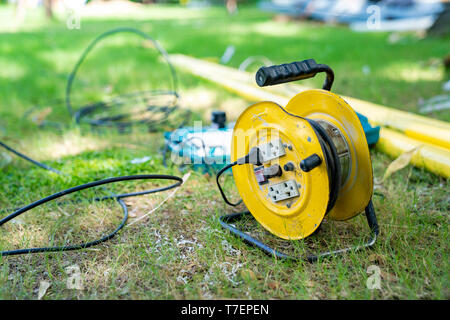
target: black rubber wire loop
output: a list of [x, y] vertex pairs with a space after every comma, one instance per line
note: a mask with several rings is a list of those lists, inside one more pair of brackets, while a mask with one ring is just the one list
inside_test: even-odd
[[341, 182], [341, 168], [339, 158], [336, 147], [330, 136], [326, 132], [317, 122], [311, 119], [306, 119], [311, 125], [315, 131], [320, 143], [324, 153], [326, 160], [330, 184], [329, 199], [326, 212], [327, 213], [333, 208], [337, 200], [340, 188]]
[[47, 252], [68, 251], [81, 249], [91, 247], [106, 241], [112, 238], [124, 227], [128, 217], [128, 210], [126, 205], [123, 201], [124, 198], [137, 196], [159, 192], [175, 188], [179, 186], [183, 183], [183, 179], [177, 176], [167, 175], [152, 174], [148, 175], [138, 175], [115, 177], [92, 182], [67, 189], [54, 194], [39, 200], [17, 210], [11, 214], [0, 220], [0, 227], [18, 216], [30, 210], [46, 203], [67, 195], [83, 190], [99, 186], [123, 181], [138, 180], [171, 180], [176, 182], [168, 186], [153, 189], [140, 192], [128, 193], [107, 196], [91, 199], [97, 201], [109, 200], [113, 199], [118, 201], [124, 212], [124, 216], [119, 226], [114, 231], [103, 237], [93, 241], [75, 245], [31, 248], [5, 251], [0, 251], [0, 256], [6, 256], [33, 253]]
[[[111, 127], [116, 126], [131, 126], [135, 124], [155, 124], [167, 121], [167, 117], [173, 112], [176, 105], [176, 101], [179, 97], [178, 92], [154, 90], [156, 91], [140, 91], [116, 96], [109, 101], [103, 101], [90, 104], [83, 106], [74, 113], [73, 117], [78, 124], [82, 122], [83, 120], [93, 126], [107, 126]], [[132, 113], [128, 112], [112, 116], [108, 116], [93, 118], [86, 118], [90, 115], [94, 115], [97, 111], [107, 110], [113, 106], [122, 104], [119, 99], [127, 98], [127, 99], [146, 96], [144, 95], [150, 95], [154, 97], [166, 95], [172, 95], [174, 99], [171, 105], [158, 106], [150, 105], [146, 108]], [[151, 110], [153, 114], [161, 114], [160, 120], [149, 118], [145, 118], [141, 120], [129, 121], [120, 121], [128, 118], [132, 115], [135, 116], [146, 113]]]
[[147, 40], [151, 41], [154, 46], [155, 46], [169, 66], [172, 78], [172, 92], [177, 92], [178, 86], [178, 81], [175, 69], [170, 61], [169, 55], [161, 45], [154, 39], [147, 34], [142, 31], [138, 29], [127, 27], [119, 28], [113, 29], [103, 33], [93, 40], [83, 52], [69, 76], [66, 88], [66, 105], [68, 110], [71, 115], [75, 115], [74, 114], [70, 98], [72, 86], [74, 80], [77, 72], [79, 68], [90, 51], [96, 46], [98, 42], [105, 38], [118, 33], [132, 33], [138, 35]]
[[[153, 38], [141, 30], [129, 27], [113, 29], [103, 33], [93, 40], [83, 52], [73, 69], [68, 78], [66, 89], [65, 103], [68, 110], [71, 115], [76, 121], [76, 123], [80, 123], [83, 118], [95, 112], [103, 109], [107, 110], [109, 104], [102, 102], [87, 105], [75, 111], [72, 104], [71, 99], [72, 86], [78, 70], [91, 50], [103, 39], [119, 33], [130, 33], [135, 34], [146, 40], [150, 41], [160, 54], [168, 65], [171, 76], [171, 90], [163, 91], [164, 90], [145, 91], [146, 94], [150, 94], [154, 96], [169, 95], [173, 96], [172, 104], [168, 106], [159, 107], [160, 110], [166, 110], [166, 115], [171, 112], [176, 105], [179, 97], [177, 93], [178, 89], [178, 78], [174, 67], [170, 61], [169, 55], [161, 45]], [[137, 122], [114, 123], [114, 122], [131, 115], [129, 114], [122, 115], [97, 119], [88, 119], [87, 122], [94, 126], [109, 126], [114, 125], [121, 126], [125, 126], [136, 123]], [[132, 93], [116, 96], [116, 98], [110, 101], [114, 103], [117, 98], [122, 98], [126, 97], [131, 98], [136, 97], [145, 92], [143, 91]], [[150, 122], [149, 120], [137, 121], [139, 123], [146, 123]], [[162, 117], [164, 120], [166, 117]]]
[[[145, 33], [137, 29], [125, 27], [127, 28], [119, 28], [108, 31], [95, 38], [83, 52], [69, 76], [66, 87], [66, 94], [65, 101], [67, 109], [76, 122], [80, 123], [83, 118], [100, 110], [108, 108], [111, 103], [118, 105], [122, 104], [124, 99], [135, 99], [142, 98], [144, 94], [148, 97], [160, 97], [164, 95], [169, 95], [173, 97], [172, 104], [163, 106], [147, 105], [147, 108], [140, 112], [153, 111], [157, 111], [163, 115], [160, 121], [164, 121], [176, 105], [179, 97], [177, 92], [178, 88], [178, 82], [175, 69], [170, 61], [169, 56], [162, 46], [155, 40]], [[154, 46], [159, 52], [166, 62], [169, 68], [171, 75], [171, 82], [172, 90], [149, 90], [119, 95], [107, 102], [98, 102], [82, 107], [76, 111], [72, 108], [71, 97], [72, 86], [78, 70], [88, 54], [102, 39], [118, 33], [132, 33], [152, 42]], [[68, 194], [97, 186], [120, 181], [144, 179], [165, 179], [177, 181], [176, 183], [168, 186], [140, 192], [136, 192], [91, 199], [94, 201], [101, 201], [111, 199], [117, 200], [124, 210], [124, 218], [118, 228], [103, 238], [90, 242], [78, 245], [68, 246], [36, 248], [24, 249], [0, 252], [0, 255], [12, 255], [17, 254], [41, 252], [74, 250], [89, 247], [100, 243], [112, 238], [119, 230], [123, 228], [128, 216], [128, 211], [126, 206], [121, 199], [128, 197], [138, 196], [168, 190], [177, 187], [182, 184], [183, 180], [179, 177], [166, 175], [136, 175], [134, 176], [116, 177], [89, 183], [65, 190], [44, 198], [22, 208], [16, 210], [11, 214], [0, 220], [0, 226], [20, 215], [38, 206]], [[145, 119], [141, 121], [116, 123], [118, 121], [131, 115], [129, 114], [122, 114], [109, 117], [105, 117], [96, 119], [89, 119], [89, 123], [94, 126], [107, 126], [116, 125], [122, 128], [137, 123], [155, 123], [156, 121], [152, 119]], [[42, 168], [59, 174], [63, 174], [62, 172], [35, 160], [0, 142], [0, 146], [22, 158]], [[184, 120], [182, 125], [188, 121], [190, 112]]]

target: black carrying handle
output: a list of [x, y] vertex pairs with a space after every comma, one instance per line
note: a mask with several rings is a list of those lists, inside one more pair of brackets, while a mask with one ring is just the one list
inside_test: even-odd
[[325, 72], [327, 75], [322, 88], [326, 90], [330, 91], [334, 80], [334, 74], [332, 70], [328, 65], [322, 64], [317, 64], [313, 58], [301, 61], [287, 64], [276, 65], [268, 67], [261, 67], [256, 74], [256, 82], [261, 87], [305, 79], [312, 78], [319, 72]]

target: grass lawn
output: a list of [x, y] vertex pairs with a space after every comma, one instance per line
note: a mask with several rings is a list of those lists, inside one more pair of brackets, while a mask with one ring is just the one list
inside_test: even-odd
[[[328, 26], [307, 22], [284, 22], [271, 19], [271, 15], [252, 8], [241, 8], [239, 15], [229, 16], [224, 8], [186, 9], [179, 7], [151, 6], [138, 13], [82, 18], [81, 29], [68, 30], [64, 18], [46, 22], [42, 12], [31, 12], [27, 25], [15, 27], [11, 19], [13, 8], [0, 5], [0, 140], [65, 173], [58, 175], [42, 170], [0, 150], [0, 208], [14, 208], [69, 187], [107, 177], [136, 174], [159, 173], [182, 175], [176, 166], [163, 167], [161, 151], [163, 141], [161, 133], [149, 133], [141, 127], [123, 135], [114, 130], [95, 130], [74, 124], [63, 103], [67, 77], [84, 48], [99, 34], [114, 27], [126, 26], [139, 28], [157, 39], [169, 53], [182, 53], [218, 61], [228, 45], [235, 45], [236, 51], [228, 65], [236, 67], [248, 56], [264, 55], [277, 64], [311, 57], [332, 67], [336, 73], [335, 92], [414, 112], [418, 111], [418, 102], [442, 93], [442, 84], [446, 76], [440, 61], [448, 53], [450, 38], [424, 38], [412, 33], [403, 34], [395, 41], [386, 33], [354, 33], [342, 26]], [[448, 242], [449, 182], [442, 178], [409, 166], [376, 186], [374, 199], [381, 230], [380, 238], [374, 250], [355, 253], [311, 264], [278, 261], [244, 244], [221, 229], [217, 217], [232, 210], [224, 204], [216, 187], [214, 178], [194, 171], [187, 183], [166, 203], [147, 219], [126, 228], [111, 241], [93, 248], [74, 252], [29, 255], [0, 258], [0, 299], [37, 299], [41, 280], [51, 283], [43, 299], [208, 299], [212, 298], [291, 299], [450, 299]], [[170, 88], [169, 71], [149, 44], [131, 35], [117, 35], [99, 44], [81, 67], [73, 91], [74, 106], [128, 92], [153, 88]], [[97, 238], [111, 230], [121, 221], [121, 209], [115, 202], [91, 203], [84, 201], [62, 207], [51, 205], [33, 211], [0, 228], [0, 250], [52, 244], [77, 243]], [[208, 119], [211, 109], [224, 109], [233, 120], [250, 103], [208, 82], [178, 71], [182, 107], [194, 110], [194, 118]], [[323, 229], [303, 242], [290, 244], [297, 250], [323, 251], [358, 243], [367, 237], [365, 218], [361, 215], [345, 223], [325, 222]], [[152, 209], [171, 191], [127, 200], [133, 220]], [[372, 149], [375, 180], [379, 182], [392, 159]], [[47, 120], [63, 123], [62, 127], [38, 126], [29, 115], [51, 106]], [[130, 192], [156, 186], [162, 183], [123, 183], [108, 188], [114, 192]], [[83, 282], [83, 290], [69, 289], [66, 283], [71, 276], [65, 268], [77, 265]], [[381, 269], [381, 289], [369, 290], [366, 285], [371, 264]], [[254, 224], [249, 226], [269, 241], [278, 241]], [[105, 191], [100, 189], [73, 196], [79, 200]], [[450, 114], [442, 111], [429, 116], [449, 122]], [[227, 192], [237, 198], [238, 194], [230, 178], [226, 185]], [[150, 155], [150, 161], [133, 165], [130, 160]], [[322, 76], [305, 83], [311, 86], [321, 86]]]

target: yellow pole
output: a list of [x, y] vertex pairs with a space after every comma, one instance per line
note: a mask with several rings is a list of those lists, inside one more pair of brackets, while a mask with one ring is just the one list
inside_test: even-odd
[[[285, 106], [285, 101], [297, 93], [311, 88], [296, 84], [289, 84], [279, 85], [262, 89], [256, 85], [253, 74], [210, 62], [179, 54], [170, 56], [174, 64], [198, 76], [218, 83], [248, 99], [256, 101], [265, 100], [275, 101]], [[382, 126], [391, 128], [402, 132], [408, 136], [421, 141], [438, 146], [450, 149], [450, 124], [445, 122], [398, 110], [379, 105], [351, 97], [341, 96], [344, 99], [358, 112], [366, 116], [371, 123]], [[279, 95], [278, 99], [273, 98], [274, 95]]]
[[412, 157], [411, 162], [414, 166], [424, 168], [429, 171], [444, 177], [446, 178], [450, 178], [450, 149], [443, 148], [414, 139], [403, 134], [386, 128], [381, 128], [380, 133], [380, 138], [376, 145], [377, 149], [393, 157], [397, 157], [403, 153], [417, 148], [417, 150]]

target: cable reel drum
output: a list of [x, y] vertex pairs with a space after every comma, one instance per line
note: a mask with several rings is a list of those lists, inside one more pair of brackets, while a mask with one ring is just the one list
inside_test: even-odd
[[[236, 185], [242, 199], [249, 211], [263, 227], [278, 237], [289, 240], [296, 240], [306, 238], [317, 230], [325, 217], [331, 220], [347, 220], [365, 210], [372, 236], [368, 243], [364, 245], [305, 257], [310, 261], [315, 261], [319, 257], [372, 246], [375, 242], [379, 230], [371, 200], [373, 191], [373, 179], [371, 159], [367, 142], [363, 128], [355, 111], [340, 97], [330, 91], [334, 78], [331, 68], [310, 59], [289, 64], [260, 68], [255, 76], [259, 86], [266, 86], [314, 77], [318, 72], [325, 72], [327, 76], [322, 90], [316, 89], [304, 91], [293, 97], [284, 108], [273, 102], [259, 102], [247, 108], [239, 117], [234, 127], [231, 152], [232, 161], [239, 162], [232, 169]], [[299, 259], [287, 255], [269, 247], [251, 236], [239, 230], [231, 223], [247, 213], [221, 216], [221, 225], [233, 233], [268, 253], [284, 258]], [[247, 162], [243, 166], [238, 160], [253, 152], [258, 149], [258, 161]]]

